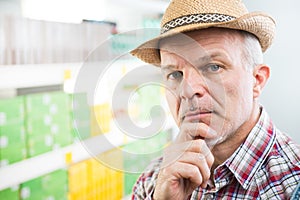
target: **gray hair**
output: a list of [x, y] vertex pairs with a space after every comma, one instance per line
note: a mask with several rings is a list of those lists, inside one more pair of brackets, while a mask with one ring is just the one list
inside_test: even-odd
[[245, 31], [241, 31], [241, 33], [244, 38], [244, 43], [245, 51], [244, 49], [243, 56], [246, 61], [247, 61], [248, 65], [248, 66], [245, 67], [250, 70], [254, 68], [256, 66], [263, 63], [263, 55], [262, 51], [258, 38], [254, 35], [250, 33]]

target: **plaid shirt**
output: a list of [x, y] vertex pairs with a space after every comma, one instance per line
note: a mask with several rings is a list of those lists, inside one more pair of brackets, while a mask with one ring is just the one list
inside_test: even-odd
[[[266, 112], [262, 108], [262, 113], [259, 120], [248, 136], [246, 140], [235, 152], [232, 156], [214, 170], [214, 187], [203, 189], [199, 187], [194, 190], [190, 198], [191, 200], [202, 199], [276, 199], [281, 200], [290, 198], [297, 185], [300, 181], [300, 150], [299, 146], [292, 142], [290, 138], [278, 130], [273, 125]], [[162, 157], [151, 164], [146, 172], [141, 175], [133, 189], [132, 200], [147, 199], [152, 199], [156, 181], [162, 159]]]

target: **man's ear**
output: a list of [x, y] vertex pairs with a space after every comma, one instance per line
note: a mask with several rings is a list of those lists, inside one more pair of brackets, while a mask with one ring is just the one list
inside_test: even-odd
[[258, 98], [261, 94], [263, 89], [269, 78], [270, 74], [270, 70], [269, 66], [263, 64], [255, 67], [253, 72], [253, 76], [255, 80], [254, 79], [253, 93], [253, 97], [254, 99]]

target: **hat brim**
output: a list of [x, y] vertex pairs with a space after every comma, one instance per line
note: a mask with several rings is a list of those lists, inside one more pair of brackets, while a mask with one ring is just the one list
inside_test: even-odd
[[190, 24], [178, 27], [171, 30], [162, 34], [157, 37], [146, 42], [142, 44], [130, 52], [134, 56], [135, 56], [145, 62], [156, 66], [160, 66], [160, 62], [159, 41], [165, 38], [173, 36], [177, 34], [191, 31], [204, 29], [212, 27], [228, 28], [229, 29], [242, 30], [254, 34], [258, 39], [260, 43], [263, 52], [265, 52], [269, 47], [271, 45], [274, 38], [275, 30], [275, 21], [268, 15], [262, 12], [252, 12], [244, 15], [236, 19], [227, 22], [215, 23], [200, 23]]

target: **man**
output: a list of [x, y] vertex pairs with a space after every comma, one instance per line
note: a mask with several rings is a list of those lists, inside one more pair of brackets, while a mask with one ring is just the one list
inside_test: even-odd
[[163, 157], [152, 163], [149, 168], [139, 179], [133, 189], [132, 199], [280, 199], [289, 199], [300, 180], [300, 149], [288, 136], [281, 132], [273, 125], [264, 108], [259, 103], [259, 98], [270, 74], [270, 68], [263, 63], [262, 53], [266, 51], [271, 44], [274, 36], [275, 23], [271, 17], [261, 12], [248, 13], [242, 2], [238, 0], [172, 0], [162, 20], [162, 32], [160, 36], [143, 44], [131, 53], [144, 61], [161, 67], [162, 73], [167, 89], [166, 96], [172, 114], [180, 130], [176, 139], [164, 152]]

